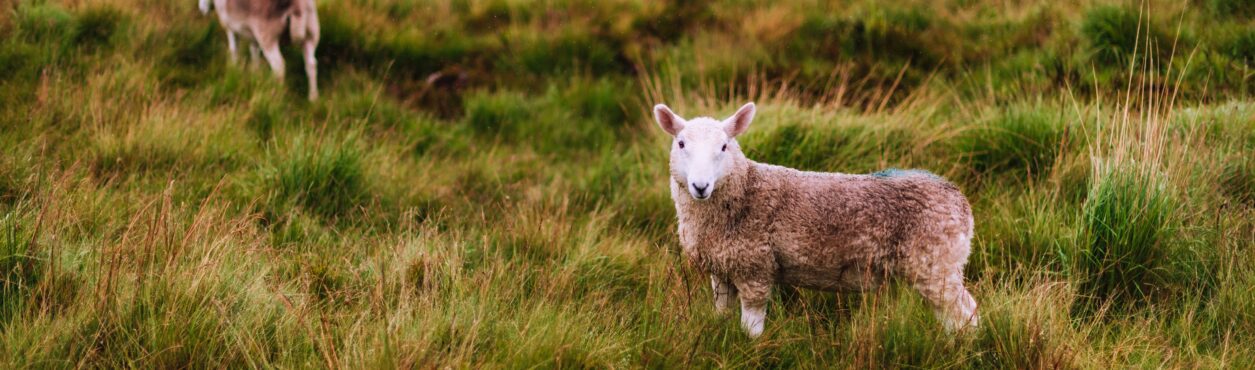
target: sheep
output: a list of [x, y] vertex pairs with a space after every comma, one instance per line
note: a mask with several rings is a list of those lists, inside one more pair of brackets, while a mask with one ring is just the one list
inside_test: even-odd
[[249, 42], [251, 61], [257, 63], [259, 51], [266, 59], [273, 72], [281, 81], [284, 77], [284, 61], [279, 46], [279, 41], [286, 25], [292, 39], [302, 44], [302, 50], [308, 82], [308, 99], [314, 102], [318, 97], [315, 50], [320, 37], [320, 28], [314, 0], [199, 0], [199, 10], [206, 15], [211, 9], [211, 3], [217, 14], [220, 22], [226, 30], [231, 64], [238, 64], [237, 36], [242, 37]]
[[686, 260], [710, 277], [716, 312], [724, 313], [734, 295], [740, 296], [742, 328], [754, 339], [763, 333], [769, 289], [776, 284], [828, 291], [868, 290], [894, 278], [907, 282], [924, 297], [949, 333], [976, 326], [978, 319], [976, 302], [964, 286], [963, 270], [970, 253], [970, 242], [973, 236], [973, 219], [968, 201], [957, 187], [923, 170], [889, 170], [868, 175], [810, 172], [752, 161], [745, 156], [735, 138], [747, 130], [757, 110], [751, 101], [722, 122], [705, 116], [684, 120], [664, 104], [654, 106], [656, 123], [672, 137], [670, 156], [670, 188], [678, 219], [678, 235]]

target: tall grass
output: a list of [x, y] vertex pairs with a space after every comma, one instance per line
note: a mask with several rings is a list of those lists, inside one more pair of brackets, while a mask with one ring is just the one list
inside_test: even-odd
[[[1155, 0], [1137, 4], [962, 1], [922, 2], [602, 1], [320, 0], [323, 38], [319, 48], [321, 101], [306, 103], [299, 83], [277, 84], [266, 71], [228, 65], [222, 28], [187, 1], [35, 1], [0, 5], [0, 193], [0, 367], [329, 367], [489, 367], [672, 368], [705, 367], [1065, 368], [1247, 368], [1255, 364], [1254, 234], [1250, 52], [1243, 2], [1205, 1], [1193, 6]], [[666, 103], [685, 116], [723, 116], [750, 99], [760, 105], [758, 118], [740, 141], [750, 159], [809, 170], [867, 173], [890, 167], [926, 169], [948, 178], [967, 194], [977, 221], [972, 257], [965, 274], [982, 312], [979, 328], [963, 335], [946, 334], [921, 298], [901, 282], [857, 294], [781, 289], [771, 296], [766, 335], [750, 341], [733, 315], [715, 314], [706, 277], [686, 263], [677, 240], [666, 163], [669, 141], [651, 120], [651, 104]]]
[[1086, 281], [1084, 287], [1102, 299], [1119, 299], [1139, 300], [1149, 296], [1154, 288], [1162, 285], [1163, 272], [1172, 257], [1170, 250], [1174, 246], [1171, 213], [1178, 208], [1164, 184], [1153, 175], [1126, 168], [1107, 169], [1093, 186], [1084, 206], [1083, 216], [1087, 241], [1079, 258]]

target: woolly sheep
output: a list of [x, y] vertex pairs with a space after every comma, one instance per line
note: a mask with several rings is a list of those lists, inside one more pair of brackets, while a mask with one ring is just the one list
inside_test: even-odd
[[752, 338], [763, 332], [768, 295], [772, 285], [781, 284], [821, 290], [867, 290], [895, 277], [903, 280], [921, 293], [949, 332], [977, 325], [977, 304], [964, 286], [962, 271], [970, 253], [973, 223], [970, 207], [964, 195], [952, 184], [923, 170], [888, 170], [869, 175], [809, 172], [748, 160], [735, 138], [747, 129], [755, 113], [755, 104], [747, 103], [728, 119], [721, 121], [706, 117], [683, 119], [662, 103], [653, 108], [657, 123], [673, 137], [670, 158], [670, 186], [678, 217], [678, 236], [688, 261], [710, 276], [717, 312], [725, 312], [730, 298], [738, 294], [741, 304], [741, 324]]

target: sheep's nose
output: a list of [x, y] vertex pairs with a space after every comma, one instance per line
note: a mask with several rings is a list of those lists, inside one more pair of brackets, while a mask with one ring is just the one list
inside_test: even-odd
[[709, 183], [693, 183], [692, 185], [694, 189], [699, 197], [706, 197], [706, 192], [709, 187]]

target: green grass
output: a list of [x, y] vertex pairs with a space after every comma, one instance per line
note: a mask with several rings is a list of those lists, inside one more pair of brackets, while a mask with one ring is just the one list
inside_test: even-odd
[[1009, 107], [1003, 111], [997, 112], [996, 116], [964, 133], [962, 137], [955, 141], [960, 146], [957, 150], [963, 153], [973, 169], [984, 172], [1011, 174], [1018, 172], [1040, 175], [1048, 171], [1060, 153], [1066, 153], [1070, 145], [1075, 145], [1074, 138], [1066, 137], [1070, 130], [1060, 110], [1041, 107], [1021, 107]]
[[282, 204], [294, 204], [312, 213], [330, 218], [346, 216], [367, 201], [370, 191], [369, 178], [363, 163], [362, 153], [350, 139], [343, 142], [311, 142], [317, 139], [298, 138], [288, 152], [267, 171], [270, 190], [276, 199], [273, 201]]
[[0, 273], [0, 296], [4, 303], [0, 305], [0, 329], [9, 326], [13, 316], [21, 311], [29, 299], [35, 295], [34, 290], [42, 276], [43, 262], [32, 248], [32, 244], [24, 223], [16, 213], [8, 213], [0, 222]]
[[1082, 218], [1087, 238], [1077, 262], [1086, 279], [1082, 285], [1100, 300], [1141, 300], [1153, 294], [1152, 289], [1162, 284], [1165, 274], [1163, 270], [1171, 261], [1173, 226], [1172, 212], [1178, 207], [1170, 192], [1152, 176], [1130, 169], [1116, 168], [1103, 173], [1093, 186], [1084, 206]]
[[1153, 54], [1157, 56], [1164, 55], [1171, 48], [1170, 39], [1160, 27], [1148, 19], [1149, 15], [1140, 10], [1113, 6], [1104, 6], [1094, 8], [1086, 13], [1080, 30], [1088, 42], [1094, 61], [1098, 64], [1113, 65], [1117, 66], [1126, 65], [1137, 55]]
[[[1240, 1], [1118, 3], [998, 2], [734, 1], [320, 0], [319, 102], [306, 102], [300, 66], [289, 57], [289, 81], [279, 85], [264, 68], [228, 65], [224, 35], [214, 17], [200, 15], [193, 2], [36, 0], [0, 5], [0, 288], [0, 368], [140, 367], [765, 368], [1246, 368], [1255, 366], [1255, 234], [1253, 81], [1249, 6]], [[890, 168], [918, 168], [948, 178], [968, 195], [977, 222], [972, 255], [965, 273], [983, 317], [977, 329], [961, 337], [945, 333], [920, 296], [897, 282], [861, 294], [779, 289], [771, 296], [765, 336], [755, 341], [743, 335], [735, 316], [715, 314], [707, 278], [690, 266], [680, 252], [666, 164], [670, 140], [651, 119], [651, 105], [665, 102], [682, 115], [723, 117], [748, 100], [759, 104], [757, 119], [739, 142], [751, 159], [808, 170], [870, 173]], [[430, 87], [426, 79], [438, 71], [456, 82]]]

